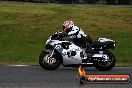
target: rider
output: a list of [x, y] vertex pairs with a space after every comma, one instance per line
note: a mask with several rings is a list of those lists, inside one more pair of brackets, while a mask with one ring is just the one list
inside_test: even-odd
[[92, 39], [88, 36], [85, 34], [84, 33], [81, 28], [78, 27], [74, 25], [73, 21], [65, 21], [63, 25], [63, 29], [64, 33], [65, 33], [69, 36], [70, 36], [71, 41], [77, 45], [84, 48], [88, 48], [88, 45], [92, 43]]

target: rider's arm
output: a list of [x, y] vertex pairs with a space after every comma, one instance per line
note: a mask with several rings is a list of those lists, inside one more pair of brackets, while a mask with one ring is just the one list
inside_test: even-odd
[[76, 26], [74, 26], [68, 34], [69, 35], [75, 35], [81, 30]]

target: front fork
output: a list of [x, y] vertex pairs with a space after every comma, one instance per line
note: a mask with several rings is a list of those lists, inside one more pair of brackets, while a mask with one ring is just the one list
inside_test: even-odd
[[54, 53], [54, 48], [49, 57], [52, 58], [52, 57]]
[[54, 50], [53, 50], [49, 56], [45, 59], [45, 63], [46, 62], [50, 65], [51, 65], [56, 62], [55, 58], [53, 58]]

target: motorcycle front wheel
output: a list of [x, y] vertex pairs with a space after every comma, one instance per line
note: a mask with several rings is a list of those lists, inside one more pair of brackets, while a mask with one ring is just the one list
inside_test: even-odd
[[50, 57], [51, 53], [48, 51], [42, 51], [42, 52], [39, 57], [39, 65], [43, 68], [47, 70], [54, 70], [58, 68], [62, 63], [62, 61], [60, 59], [59, 54], [58, 56], [55, 52], [52, 56], [53, 57]]

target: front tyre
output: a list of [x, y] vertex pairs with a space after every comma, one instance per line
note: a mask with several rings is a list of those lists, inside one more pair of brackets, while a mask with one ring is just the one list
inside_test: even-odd
[[96, 69], [103, 71], [107, 71], [112, 69], [115, 65], [116, 61], [115, 56], [109, 51], [105, 51], [104, 54], [104, 58], [100, 58], [100, 59], [94, 61], [94, 65]]
[[55, 53], [51, 56], [53, 57], [50, 57], [51, 53], [52, 52], [47, 51], [49, 52], [45, 51], [42, 51], [42, 52], [39, 57], [39, 63], [41, 67], [47, 70], [54, 70], [58, 68], [62, 63], [61, 59], [58, 54], [57, 56], [57, 53]]

